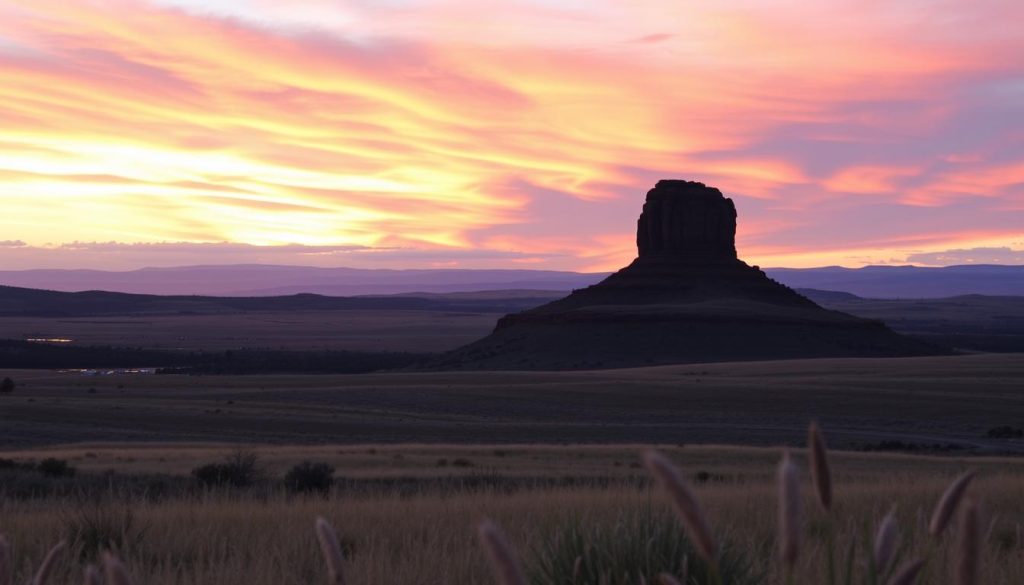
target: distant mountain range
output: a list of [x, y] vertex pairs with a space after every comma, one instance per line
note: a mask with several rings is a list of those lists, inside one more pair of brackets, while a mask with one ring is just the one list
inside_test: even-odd
[[209, 315], [254, 312], [333, 311], [358, 310], [387, 310], [491, 313], [501, 314], [528, 309], [558, 297], [561, 293], [546, 291], [498, 291], [476, 294], [453, 293], [441, 294], [339, 297], [304, 294], [268, 297], [231, 297], [178, 295], [164, 296], [98, 291], [67, 292], [0, 286], [0, 317], [68, 317], [186, 315]]
[[[521, 290], [498, 290], [473, 293], [424, 293], [354, 297], [331, 297], [309, 294], [268, 297], [186, 296], [158, 296], [96, 291], [71, 293], [0, 286], [0, 319], [34, 317], [61, 319], [98, 317], [223, 315], [256, 312], [285, 313], [299, 311], [416, 311], [491, 314], [496, 322], [502, 315], [527, 310], [563, 297], [565, 291]], [[798, 288], [799, 293], [826, 308], [884, 322], [896, 331], [942, 346], [981, 351], [1024, 351], [1024, 296], [993, 296], [971, 295], [946, 298], [889, 300], [863, 298], [849, 293]], [[14, 337], [8, 327], [0, 327], [0, 339]], [[5, 351], [0, 346], [0, 359]]]
[[[532, 270], [378, 270], [260, 265], [232, 265], [142, 269], [124, 272], [85, 270], [50, 270], [0, 271], [0, 285], [71, 292], [97, 290], [143, 294], [168, 295], [245, 296], [267, 297], [308, 293], [331, 296], [380, 295], [419, 293], [447, 293], [473, 291], [539, 290], [565, 292], [589, 286], [605, 278], [609, 274]], [[996, 295], [1024, 295], [1024, 266], [965, 265], [936, 268], [905, 266], [873, 266], [856, 269], [829, 267], [805, 269], [774, 268], [765, 270], [772, 278], [791, 287], [845, 292], [868, 298], [937, 298], [971, 294]]]
[[765, 270], [771, 277], [791, 287], [801, 289], [805, 288], [845, 292], [868, 298], [941, 298], [974, 294], [994, 296], [1024, 296], [1024, 266], [992, 265], [960, 265], [945, 267], [884, 266], [872, 266], [856, 269], [833, 267], [806, 269], [794, 269], [780, 268]]
[[0, 285], [70, 292], [97, 290], [140, 294], [254, 297], [281, 296], [308, 293], [330, 296], [342, 296], [508, 290], [545, 290], [566, 291], [590, 285], [606, 276], [602, 274], [530, 270], [463, 270], [441, 269], [419, 270], [376, 270], [345, 268], [327, 268], [263, 265], [230, 265], [163, 268], [148, 268], [124, 272], [113, 272], [90, 270], [50, 270], [0, 271]]

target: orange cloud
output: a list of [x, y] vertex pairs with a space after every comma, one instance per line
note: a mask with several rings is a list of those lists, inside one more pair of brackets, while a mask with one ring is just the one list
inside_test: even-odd
[[[507, 2], [502, 10], [466, 0], [412, 1], [393, 6], [317, 0], [235, 2], [168, 0], [37, 0], [0, 8], [0, 220], [3, 237], [37, 246], [71, 241], [228, 242], [259, 245], [403, 247], [427, 250], [489, 249], [521, 253], [509, 262], [543, 262], [558, 268], [610, 268], [632, 255], [631, 224], [643, 192], [659, 177], [681, 175], [714, 183], [736, 199], [765, 257], [807, 262], [846, 256], [885, 258], [903, 221], [859, 233], [845, 221], [864, 193], [890, 206], [948, 206], [983, 195], [1003, 202], [1003, 216], [990, 209], [972, 209], [972, 225], [940, 230], [949, 241], [972, 230], [1009, 231], [1007, 209], [1020, 211], [1021, 161], [989, 157], [994, 143], [1012, 151], [1022, 138], [1007, 131], [966, 144], [962, 128], [993, 104], [1014, 108], [999, 84], [1019, 77], [1021, 40], [1009, 23], [1024, 13], [1012, 2], [971, 9], [946, 1], [946, 19], [844, 0], [814, 7], [755, 2], [743, 12], [713, 2], [564, 3]], [[547, 217], [563, 198], [588, 204], [571, 208], [599, 219]], [[969, 102], [961, 89], [986, 87], [985, 103]], [[807, 229], [819, 242], [792, 242], [792, 229]], [[968, 217], [954, 209], [947, 224]], [[929, 145], [950, 141], [942, 153]]]
[[899, 191], [898, 183], [900, 179], [917, 176], [921, 173], [922, 169], [906, 166], [853, 166], [840, 169], [836, 174], [821, 182], [825, 187], [832, 191], [839, 192], [865, 194], [891, 194]]

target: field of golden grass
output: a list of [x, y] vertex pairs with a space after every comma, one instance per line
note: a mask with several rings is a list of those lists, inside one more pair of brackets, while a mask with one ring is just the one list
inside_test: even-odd
[[[853, 542], [857, 585], [885, 584], [888, 578], [865, 580], [877, 528], [895, 503], [900, 561], [921, 557], [929, 560], [917, 584], [1018, 584], [1024, 581], [1024, 459], [983, 455], [1020, 452], [1020, 440], [985, 436], [988, 428], [1020, 424], [1024, 363], [1020, 355], [979, 355], [938, 358], [792, 361], [678, 366], [595, 372], [531, 373], [391, 373], [345, 376], [256, 376], [240, 377], [130, 376], [89, 377], [55, 372], [8, 372], [20, 382], [15, 392], [0, 398], [0, 458], [15, 462], [0, 470], [0, 530], [15, 546], [15, 583], [26, 581], [55, 541], [68, 540], [68, 547], [58, 558], [54, 583], [81, 582], [82, 566], [96, 560], [97, 549], [81, 542], [110, 541], [139, 584], [305, 584], [327, 581], [313, 525], [323, 515], [339, 532], [349, 584], [475, 585], [495, 582], [475, 531], [481, 519], [491, 518], [506, 532], [534, 585], [570, 585], [573, 578], [545, 579], [542, 566], [574, 566], [573, 535], [595, 543], [588, 554], [619, 570], [663, 545], [664, 525], [679, 529], [666, 495], [641, 464], [641, 455], [651, 444], [671, 458], [694, 486], [716, 536], [760, 578], [734, 583], [787, 584], [778, 560], [776, 468], [783, 451], [758, 445], [793, 445], [803, 491], [802, 545], [790, 583], [824, 584], [825, 549], [834, 548], [840, 564]], [[928, 533], [929, 516], [947, 485], [967, 469], [979, 472], [967, 495], [980, 503], [981, 576], [973, 582], [949, 579], [957, 564], [959, 522], [937, 539]], [[886, 440], [928, 445], [956, 445], [942, 457], [840, 450], [832, 454], [835, 506], [828, 514], [815, 505], [803, 446], [810, 418], [824, 422], [832, 446], [849, 449]], [[189, 475], [195, 467], [220, 461], [241, 447], [257, 453], [267, 480], [252, 488], [204, 490]], [[304, 459], [334, 466], [338, 482], [328, 497], [298, 496], [284, 491], [281, 476]], [[50, 480], [19, 466], [48, 458], [64, 459], [79, 470], [75, 478]], [[640, 577], [616, 573], [574, 585], [636, 585]], [[712, 441], [753, 445], [746, 447], [702, 445]]]
[[[415, 493], [382, 490], [356, 493], [335, 492], [327, 498], [291, 496], [279, 491], [217, 492], [152, 500], [5, 499], [0, 504], [0, 531], [16, 545], [16, 581], [25, 582], [51, 545], [64, 538], [81, 514], [110, 519], [130, 510], [134, 525], [118, 553], [140, 584], [303, 584], [325, 582], [325, 570], [313, 530], [313, 519], [322, 515], [337, 528], [346, 557], [345, 568], [349, 584], [416, 584], [463, 585], [495, 583], [474, 529], [482, 518], [492, 518], [506, 533], [530, 575], [554, 536], [574, 524], [586, 531], [632, 526], [641, 515], [673, 518], [665, 493], [647, 481], [647, 470], [638, 467], [643, 446], [367, 446], [257, 447], [270, 477], [301, 459], [331, 462], [340, 476], [432, 478], [483, 473], [510, 478], [540, 477], [611, 478], [621, 480], [589, 485], [495, 488], [436, 491], [427, 485]], [[983, 504], [981, 584], [1015, 584], [1024, 579], [1024, 543], [1020, 542], [1024, 512], [1024, 461], [1010, 458], [944, 458], [885, 454], [832, 453], [835, 505], [829, 514], [816, 507], [804, 451], [794, 452], [803, 489], [802, 549], [797, 562], [795, 583], [823, 583], [825, 534], [831, 530], [838, 549], [845, 551], [851, 541], [856, 544], [858, 572], [864, 573], [877, 526], [895, 503], [900, 558], [926, 557], [929, 561], [917, 584], [948, 583], [957, 559], [956, 525], [938, 539], [928, 536], [929, 516], [949, 482], [968, 468], [979, 473], [968, 494]], [[777, 514], [775, 472], [781, 450], [759, 448], [660, 446], [693, 484], [717, 538], [749, 559], [764, 583], [784, 583], [776, 553]], [[101, 471], [186, 473], [192, 466], [218, 459], [231, 448], [217, 445], [169, 446], [89, 446], [3, 454], [24, 460], [53, 456], [70, 458], [84, 474]], [[57, 563], [54, 583], [78, 582], [82, 564], [89, 561], [66, 551]], [[471, 467], [438, 467], [438, 459], [470, 461]], [[639, 583], [638, 577], [624, 580], [616, 575], [608, 583]], [[622, 538], [647, 539], [645, 534], [624, 534]]]

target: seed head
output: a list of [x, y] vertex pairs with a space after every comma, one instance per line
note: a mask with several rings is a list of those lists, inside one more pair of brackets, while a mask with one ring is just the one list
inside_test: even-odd
[[874, 561], [877, 573], [884, 573], [892, 559], [895, 551], [896, 543], [896, 532], [895, 505], [881, 522], [878, 528], [874, 544]]
[[491, 563], [492, 569], [499, 585], [526, 585], [527, 582], [514, 552], [501, 530], [492, 521], [483, 521], [478, 528], [478, 535]]
[[108, 553], [103, 555], [104, 572], [106, 579], [106, 585], [134, 585], [134, 581], [120, 560], [112, 554]]
[[888, 583], [888, 585], [912, 585], [915, 581], [917, 577], [924, 565], [924, 561], [920, 559], [916, 559], [908, 562], [900, 566]]
[[820, 427], [816, 422], [812, 422], [809, 427], [808, 438], [812, 479], [814, 484], [818, 500], [823, 509], [827, 511], [831, 509], [833, 498], [833, 491], [826, 443]]
[[791, 569], [795, 564], [799, 553], [801, 530], [801, 500], [799, 478], [799, 472], [789, 453], [786, 452], [778, 468], [779, 540], [779, 549], [780, 559], [785, 566]]
[[49, 551], [42, 563], [32, 582], [33, 585], [45, 585], [47, 582], [52, 571], [57, 558], [65, 547], [65, 542], [60, 542]]
[[957, 508], [967, 488], [975, 475], [974, 471], [970, 471], [963, 474], [951, 483], [945, 492], [934, 510], [929, 527], [930, 533], [934, 536], [939, 536], [945, 529]]
[[321, 551], [328, 569], [328, 581], [330, 585], [345, 585], [345, 581], [343, 569], [344, 559], [336, 532], [332, 526], [323, 517], [318, 517], [315, 526], [317, 537], [320, 545]]
[[670, 497], [676, 512], [700, 556], [711, 565], [717, 564], [718, 548], [707, 518], [695, 495], [676, 467], [664, 456], [654, 451], [645, 453], [644, 459], [649, 472], [654, 476]]

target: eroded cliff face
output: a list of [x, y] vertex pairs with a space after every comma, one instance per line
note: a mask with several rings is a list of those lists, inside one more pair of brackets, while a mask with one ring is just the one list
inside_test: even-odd
[[649, 191], [638, 222], [637, 237], [638, 254], [641, 259], [668, 259], [706, 263], [736, 260], [737, 256], [735, 241], [737, 213], [733, 201], [727, 198], [717, 189], [708, 187], [702, 183], [678, 180], [661, 180]]

